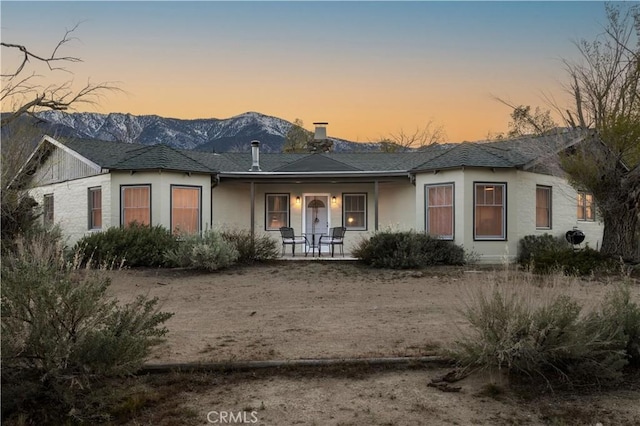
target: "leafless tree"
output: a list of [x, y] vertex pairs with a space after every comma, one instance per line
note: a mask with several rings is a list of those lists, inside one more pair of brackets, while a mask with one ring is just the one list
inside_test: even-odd
[[43, 77], [30, 69], [33, 64], [45, 64], [49, 72], [70, 72], [64, 65], [82, 62], [80, 58], [73, 56], [65, 56], [60, 53], [61, 48], [76, 38], [72, 37], [79, 24], [66, 30], [64, 35], [58, 42], [49, 55], [43, 55], [35, 53], [26, 46], [21, 44], [2, 41], [0, 44], [4, 58], [10, 57], [17, 58], [17, 62], [10, 65], [10, 69], [1, 73], [2, 85], [0, 92], [0, 100], [4, 110], [11, 110], [2, 116], [0, 127], [3, 127], [24, 114], [33, 114], [38, 111], [45, 110], [70, 110], [75, 104], [96, 102], [105, 91], [119, 90], [114, 84], [109, 82], [94, 84], [89, 82], [80, 89], [74, 89], [71, 79], [58, 84], [43, 84], [39, 81]]
[[567, 88], [573, 99], [572, 106], [564, 112], [564, 118], [570, 127], [595, 130], [597, 134], [593, 144], [583, 144], [574, 154], [563, 157], [563, 165], [574, 185], [592, 192], [602, 215], [604, 232], [601, 250], [608, 254], [629, 258], [638, 257], [638, 225], [640, 209], [640, 8], [638, 4], [627, 6], [606, 4], [607, 23], [602, 34], [592, 42], [582, 40], [576, 44], [582, 57], [580, 62], [565, 61], [570, 82]]
[[[639, 259], [640, 175], [640, 4], [606, 4], [607, 22], [602, 33], [592, 41], [581, 40], [576, 43], [581, 59], [577, 61], [564, 60], [569, 82], [566, 88], [571, 97], [571, 103], [567, 109], [548, 97], [549, 104], [558, 112], [569, 127], [590, 131], [593, 137], [560, 157], [560, 163], [574, 187], [593, 193], [604, 227], [601, 252], [627, 259]], [[540, 127], [538, 109], [533, 115], [529, 107], [516, 107], [503, 102], [511, 107], [520, 120], [529, 126], [526, 130], [532, 133], [544, 133]]]
[[511, 120], [508, 125], [509, 131], [505, 134], [501, 133], [493, 136], [491, 139], [498, 139], [520, 137], [535, 134], [540, 135], [548, 132], [559, 126], [551, 116], [551, 110], [543, 110], [537, 107], [532, 111], [530, 106], [518, 105], [498, 97], [493, 98], [512, 110], [511, 116]]
[[[14, 180], [15, 175], [34, 147], [33, 141], [39, 139], [39, 131], [36, 126], [37, 120], [26, 120], [41, 110], [68, 110], [81, 103], [95, 103], [105, 91], [115, 91], [119, 90], [113, 83], [93, 84], [89, 82], [80, 89], [74, 89], [72, 78], [61, 83], [52, 83], [57, 72], [71, 72], [64, 66], [82, 61], [79, 57], [61, 55], [62, 47], [74, 39], [72, 35], [78, 27], [77, 25], [66, 32], [48, 56], [35, 53], [23, 44], [1, 41], [3, 65], [10, 69], [1, 73], [0, 101], [3, 112], [0, 119], [0, 128], [2, 132], [1, 158], [2, 164], [0, 209], [2, 226], [2, 242], [10, 241], [14, 236], [27, 230], [34, 223], [36, 216], [34, 200], [20, 188], [23, 182]], [[48, 72], [44, 77], [34, 70], [43, 65]]]
[[398, 132], [390, 133], [388, 137], [381, 138], [380, 142], [380, 150], [384, 152], [401, 152], [413, 149], [422, 149], [428, 146], [444, 142], [447, 136], [442, 125], [436, 125], [431, 119], [425, 126], [416, 128], [415, 132], [407, 132], [402, 128]]

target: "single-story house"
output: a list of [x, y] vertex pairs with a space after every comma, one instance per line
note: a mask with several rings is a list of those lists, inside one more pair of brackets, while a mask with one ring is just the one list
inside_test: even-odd
[[[563, 176], [548, 166], [558, 153], [584, 141], [588, 134], [566, 131], [539, 137], [528, 137], [495, 142], [434, 145], [418, 151], [393, 153], [373, 152], [261, 153], [254, 140], [251, 153], [215, 153], [175, 149], [166, 145], [146, 145], [78, 139], [64, 141], [45, 136], [18, 174], [36, 201], [42, 205], [44, 222], [58, 224], [71, 245], [85, 234], [137, 221], [146, 224], [159, 224], [178, 232], [196, 233], [211, 228], [242, 228], [280, 238], [279, 227], [291, 226], [297, 234], [322, 234], [332, 227], [346, 227], [345, 251], [349, 252], [359, 240], [379, 230], [415, 230], [453, 241], [479, 256], [481, 261], [491, 263], [515, 259], [519, 240], [526, 235], [549, 233], [560, 236], [577, 227], [586, 235], [585, 243], [594, 248], [600, 247], [603, 227], [597, 215], [592, 194], [573, 188]], [[320, 135], [326, 137], [326, 129], [319, 128]]]

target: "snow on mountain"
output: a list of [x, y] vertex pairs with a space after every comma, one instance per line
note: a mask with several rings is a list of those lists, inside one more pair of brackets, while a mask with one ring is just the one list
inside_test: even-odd
[[[59, 111], [45, 111], [38, 114], [39, 118], [53, 124], [70, 129], [79, 137], [144, 144], [149, 145], [163, 143], [179, 148], [221, 152], [232, 150], [249, 151], [250, 140], [260, 140], [263, 152], [280, 152], [286, 135], [293, 124], [285, 120], [255, 112], [248, 112], [225, 119], [184, 119], [166, 118], [155, 115], [137, 115], [118, 113], [103, 114], [95, 113], [67, 113]], [[360, 144], [341, 139], [331, 138], [334, 142], [334, 151], [368, 150], [375, 150], [375, 144]]]

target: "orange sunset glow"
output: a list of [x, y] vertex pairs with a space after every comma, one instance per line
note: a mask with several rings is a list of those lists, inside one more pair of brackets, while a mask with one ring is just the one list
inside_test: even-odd
[[[402, 130], [409, 133], [431, 121], [445, 130], [448, 141], [481, 140], [489, 134], [507, 130], [510, 109], [495, 100], [496, 96], [516, 103], [552, 109], [543, 99], [552, 97], [560, 104], [567, 101], [561, 85], [567, 80], [561, 59], [576, 58], [575, 40], [590, 39], [601, 30], [605, 8], [600, 2], [537, 3], [339, 2], [229, 3], [207, 2], [51, 2], [37, 3], [42, 13], [29, 12], [34, 3], [2, 2], [2, 40], [26, 44], [32, 49], [47, 55], [67, 29], [81, 22], [75, 34], [78, 39], [63, 46], [62, 54], [80, 57], [84, 62], [70, 66], [74, 83], [113, 81], [123, 91], [106, 94], [97, 104], [81, 105], [76, 110], [106, 113], [152, 114], [175, 118], [228, 118], [251, 110], [289, 120], [302, 119], [309, 130], [314, 121], [329, 121], [328, 135], [355, 141], [375, 141]], [[10, 63], [10, 58], [3, 58], [3, 72]], [[65, 72], [56, 78], [70, 78]]]

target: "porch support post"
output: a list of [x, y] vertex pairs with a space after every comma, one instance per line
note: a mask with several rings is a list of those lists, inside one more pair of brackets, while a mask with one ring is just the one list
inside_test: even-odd
[[250, 184], [250, 230], [251, 238], [254, 239], [255, 235], [255, 182], [252, 181]]
[[375, 180], [374, 183], [374, 231], [378, 231], [379, 224], [378, 215], [379, 190], [379, 184], [378, 180]]

